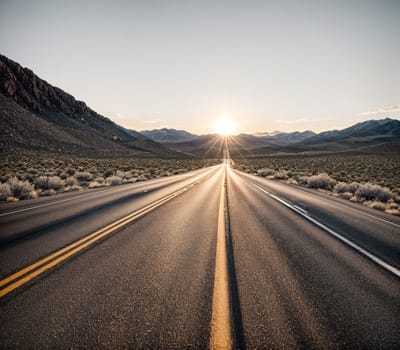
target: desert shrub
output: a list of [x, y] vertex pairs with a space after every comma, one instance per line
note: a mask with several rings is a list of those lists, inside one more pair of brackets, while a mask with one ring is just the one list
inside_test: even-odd
[[354, 181], [350, 183], [349, 186], [349, 192], [355, 193], [357, 190], [361, 185], [360, 183], [356, 182], [355, 183]]
[[106, 179], [107, 183], [111, 186], [118, 185], [122, 183], [122, 178], [118, 176], [114, 175], [114, 176], [109, 177]]
[[11, 192], [10, 187], [8, 183], [0, 183], [0, 201], [5, 201], [11, 194]]
[[104, 177], [108, 178], [108, 177], [112, 176], [114, 172], [110, 169], [108, 169], [104, 171]]
[[342, 193], [351, 192], [349, 184], [345, 182], [338, 182], [334, 187], [334, 191], [338, 193]]
[[314, 175], [312, 176], [307, 178], [307, 186], [311, 188], [322, 189], [330, 189], [335, 185], [336, 181], [327, 174], [325, 173], [320, 173], [322, 174]]
[[77, 179], [76, 178], [71, 176], [72, 177], [68, 177], [65, 181], [65, 184], [68, 186], [72, 187], [73, 186], [77, 186], [79, 184]]
[[118, 170], [115, 172], [115, 176], [117, 176], [123, 179], [124, 179], [126, 175], [125, 171]]
[[71, 176], [75, 174], [75, 169], [69, 167], [65, 169], [65, 172], [69, 175]]
[[80, 181], [85, 181], [87, 182], [92, 180], [93, 179], [93, 175], [89, 172], [81, 171], [80, 172], [76, 172], [74, 175], [75, 178]]
[[34, 187], [30, 182], [26, 181], [21, 181], [16, 178], [17, 177], [13, 177], [9, 179], [7, 183], [11, 192], [11, 196], [12, 196], [19, 199], [24, 199], [29, 198], [29, 196], [30, 192], [34, 190]]
[[273, 175], [274, 179], [280, 180], [284, 180], [288, 179], [289, 175], [288, 177], [288, 172], [284, 170], [282, 170], [277, 172]]
[[297, 179], [298, 183], [301, 185], [307, 185], [308, 177], [309, 176], [299, 176]]
[[376, 185], [369, 183], [367, 183], [360, 186], [355, 193], [355, 195], [359, 198], [361, 198], [367, 200], [376, 200], [384, 202], [386, 202], [390, 199], [394, 198], [394, 196], [392, 192], [387, 188], [382, 187], [378, 185]]
[[60, 177], [56, 176], [50, 176], [52, 177], [45, 176], [41, 176], [36, 178], [35, 178], [34, 182], [36, 187], [44, 190], [48, 190], [52, 189], [57, 191], [58, 190], [62, 189], [65, 185], [65, 183]]
[[270, 175], [274, 175], [275, 171], [274, 169], [268, 168], [262, 168], [257, 170], [257, 175], [260, 176], [265, 177]]
[[36, 175], [38, 173], [37, 169], [33, 168], [29, 168], [28, 167], [27, 172], [32, 175]]

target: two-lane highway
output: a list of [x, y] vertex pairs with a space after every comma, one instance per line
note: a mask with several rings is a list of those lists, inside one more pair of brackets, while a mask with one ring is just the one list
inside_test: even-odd
[[[400, 235], [400, 220], [318, 193], [234, 171], [225, 160], [222, 165], [174, 177], [118, 187], [0, 206], [1, 240], [0, 252], [1, 272], [0, 291], [1, 348], [124, 348], [153, 349], [210, 348], [214, 349], [363, 348], [400, 348], [400, 278], [395, 274], [399, 267]], [[363, 250], [379, 260], [374, 261]], [[393, 271], [378, 262], [385, 262]]]

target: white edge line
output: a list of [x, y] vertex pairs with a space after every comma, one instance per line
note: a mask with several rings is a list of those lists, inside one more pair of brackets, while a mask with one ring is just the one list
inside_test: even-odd
[[296, 205], [294, 205], [295, 208], [301, 211], [305, 214], [307, 214], [307, 211], [300, 207]]
[[[392, 225], [400, 228], [400, 224], [395, 223], [386, 219], [381, 218], [364, 212], [360, 210], [339, 202], [337, 202], [333, 204], [335, 204], [337, 204], [344, 208], [372, 218]], [[296, 189], [304, 193], [316, 196], [320, 199], [327, 202], [331, 204], [332, 204], [334, 203], [328, 199], [322, 196], [318, 196], [317, 193], [311, 193], [297, 186], [295, 186]], [[253, 179], [250, 174], [249, 174], [242, 172], [241, 173], [253, 180], [261, 180], [259, 179]]]
[[348, 245], [380, 266], [385, 269], [389, 271], [398, 277], [400, 277], [400, 270], [384, 261], [356, 244], [350, 240], [333, 230], [318, 221], [305, 213], [301, 210], [298, 209], [287, 202], [272, 194], [268, 192], [261, 187], [251, 182], [252, 185], [268, 195], [299, 214], [308, 220], [329, 233], [340, 240]]

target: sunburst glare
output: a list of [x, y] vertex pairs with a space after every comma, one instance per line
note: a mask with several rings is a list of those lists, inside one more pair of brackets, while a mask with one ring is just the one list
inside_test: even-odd
[[216, 132], [220, 135], [225, 136], [231, 135], [235, 133], [237, 129], [237, 123], [228, 117], [224, 116], [218, 119], [217, 119], [214, 125], [214, 128]]

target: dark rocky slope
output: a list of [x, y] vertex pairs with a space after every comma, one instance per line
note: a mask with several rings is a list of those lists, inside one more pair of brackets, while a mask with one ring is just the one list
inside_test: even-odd
[[121, 155], [126, 156], [134, 155], [151, 156], [181, 156], [181, 154], [148, 138], [141, 134], [132, 130], [127, 130], [89, 108], [84, 102], [76, 100], [73, 96], [39, 78], [29, 68], [24, 68], [17, 63], [0, 54], [0, 94], [2, 94], [0, 102], [1, 140], [2, 152], [20, 147], [28, 149], [45, 149], [49, 151], [91, 156]]

